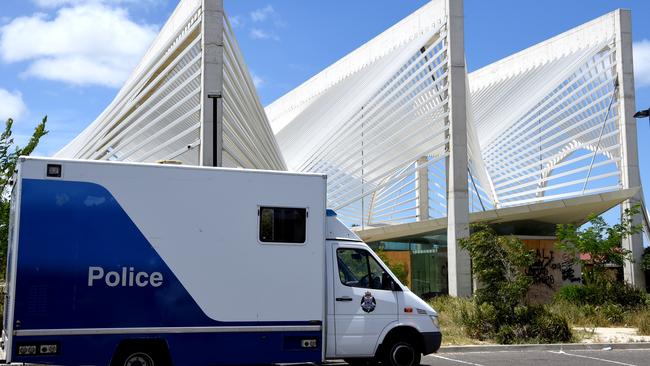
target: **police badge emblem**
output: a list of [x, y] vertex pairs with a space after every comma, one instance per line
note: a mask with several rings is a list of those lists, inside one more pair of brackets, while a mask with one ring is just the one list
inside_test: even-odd
[[373, 311], [375, 309], [376, 305], [376, 301], [374, 297], [372, 295], [370, 291], [366, 291], [364, 296], [362, 297], [361, 302], [361, 307], [364, 312], [369, 313]]

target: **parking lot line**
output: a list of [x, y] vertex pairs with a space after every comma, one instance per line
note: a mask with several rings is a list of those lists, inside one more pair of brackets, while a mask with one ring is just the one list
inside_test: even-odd
[[481, 364], [464, 361], [450, 358], [437, 355], [429, 355], [429, 356], [438, 358], [450, 361], [468, 365], [479, 366], [486, 366]]
[[619, 365], [628, 366], [637, 366], [637, 365], [626, 363], [611, 360], [594, 357], [587, 356], [574, 354], [570, 353], [567, 353], [563, 351], [548, 351], [551, 353], [582, 358], [600, 361]]

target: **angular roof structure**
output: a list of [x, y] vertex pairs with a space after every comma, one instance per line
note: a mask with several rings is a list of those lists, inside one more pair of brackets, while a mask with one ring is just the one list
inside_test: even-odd
[[[188, 164], [282, 170], [286, 168], [233, 32], [224, 14], [222, 0], [182, 0], [114, 100], [94, 122], [58, 153], [57, 157], [88, 159], [151, 162], [162, 160], [176, 160]], [[216, 104], [217, 114], [212, 110]]]
[[620, 122], [619, 100], [622, 96], [617, 68], [616, 22], [621, 12], [613, 12], [469, 74], [469, 84], [471, 99], [472, 122], [478, 132], [481, 154], [490, 177], [497, 207], [505, 207], [605, 191], [622, 187], [619, 165], [622, 157], [619, 126]]
[[[448, 31], [446, 1], [438, 0], [429, 3], [408, 17], [335, 63], [268, 106], [266, 110], [290, 170], [328, 172], [328, 204], [351, 222], [357, 224], [389, 221], [395, 211], [403, 211], [398, 220], [408, 220], [417, 217], [415, 210], [406, 210], [405, 205], [415, 206], [415, 193], [405, 195], [403, 200], [396, 200], [394, 193], [406, 188], [415, 189], [411, 181], [416, 171], [424, 166], [439, 167], [447, 156], [449, 101], [449, 84], [447, 35]], [[430, 208], [441, 214], [445, 214], [445, 203], [438, 200], [439, 196], [430, 196], [437, 203]], [[415, 162], [423, 157], [427, 160], [419, 167]], [[402, 204], [390, 209], [394, 203]]]
[[[446, 174], [444, 164], [449, 152], [449, 75], [447, 1], [434, 0], [265, 108], [291, 170], [327, 172], [330, 178], [329, 203], [353, 224], [368, 226], [399, 223], [446, 216]], [[620, 130], [620, 100], [623, 96], [619, 74], [622, 45], [617, 40], [620, 18], [629, 15], [624, 11], [616, 11], [467, 75], [467, 117], [468, 181], [472, 211], [520, 205], [618, 189], [624, 186], [621, 174], [622, 146]], [[417, 173], [426, 167], [429, 187], [426, 203], [417, 193]], [[418, 208], [427, 205], [428, 213]]]

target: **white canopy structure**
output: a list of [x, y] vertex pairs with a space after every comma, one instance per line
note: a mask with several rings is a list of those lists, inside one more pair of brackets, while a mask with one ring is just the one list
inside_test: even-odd
[[187, 164], [281, 170], [286, 168], [233, 32], [224, 14], [222, 0], [182, 0], [115, 99], [95, 121], [55, 156], [59, 157], [87, 159], [151, 162], [162, 160], [176, 160]]
[[622, 157], [619, 122], [620, 81], [617, 73], [616, 26], [617, 13], [613, 12], [582, 26], [560, 35], [470, 74], [469, 81], [473, 116], [472, 121], [478, 133], [482, 156], [490, 176], [497, 207], [506, 207], [622, 188], [619, 165]]
[[[328, 172], [328, 204], [351, 223], [372, 225], [378, 222], [405, 222], [417, 217], [417, 192], [414, 175], [418, 168], [416, 162], [420, 159], [423, 165], [439, 169], [448, 155], [449, 74], [445, 1], [434, 1], [345, 57], [270, 105], [266, 109], [290, 170]], [[431, 211], [446, 217], [446, 200], [444, 195], [432, 195]], [[444, 186], [444, 166], [439, 179]], [[404, 197], [396, 199], [397, 192]]]
[[[446, 222], [449, 249], [450, 293], [466, 291], [451, 284], [451, 271], [459, 273], [468, 265], [454, 246], [456, 237], [467, 235], [468, 215], [480, 219], [480, 212], [498, 212], [507, 208], [585, 197], [628, 189], [636, 194], [624, 200], [623, 209], [641, 200], [634, 114], [634, 95], [629, 11], [618, 10], [467, 75], [464, 64], [462, 1], [434, 0], [268, 106], [266, 111], [290, 170], [328, 173], [328, 202], [350, 225], [359, 226], [361, 237], [373, 238], [375, 232], [394, 233], [404, 236], [417, 234], [416, 227], [437, 227], [435, 223]], [[634, 236], [624, 244], [640, 258], [642, 247], [641, 236]], [[643, 280], [638, 269], [626, 267], [626, 278], [634, 283]], [[576, 221], [584, 220], [588, 213], [574, 216]]]

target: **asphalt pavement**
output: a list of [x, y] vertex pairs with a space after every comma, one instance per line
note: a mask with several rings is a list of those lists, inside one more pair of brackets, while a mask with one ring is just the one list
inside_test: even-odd
[[541, 366], [560, 365], [564, 366], [601, 365], [644, 366], [650, 365], [650, 349], [615, 349], [611, 350], [569, 350], [565, 351], [555, 350], [500, 351], [452, 353], [443, 353], [424, 356], [420, 364], [436, 366], [459, 366], [463, 365], [480, 366], [497, 366], [522, 365]]

